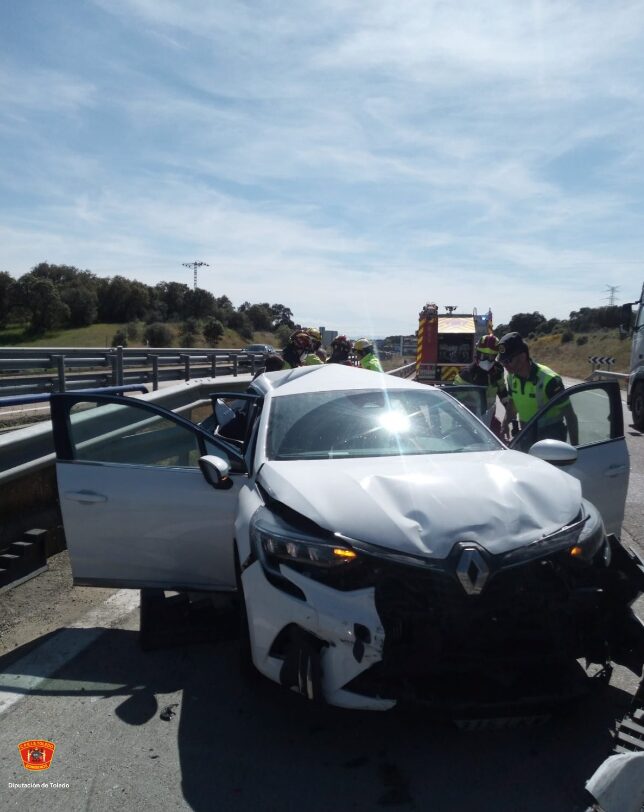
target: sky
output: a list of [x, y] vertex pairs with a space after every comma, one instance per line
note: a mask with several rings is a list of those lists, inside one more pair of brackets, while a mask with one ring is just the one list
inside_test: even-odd
[[291, 308], [297, 321], [359, 336], [411, 334], [425, 302], [457, 306], [459, 312], [493, 312], [495, 323], [507, 322], [514, 313], [539, 311], [549, 318], [565, 318], [573, 309], [608, 305], [612, 286], [616, 304], [638, 298], [644, 273], [644, 2], [473, 0], [304, 0], [298, 3], [258, 0], [21, 0], [0, 5], [0, 268], [18, 278], [40, 262], [72, 265], [104, 277], [120, 275], [153, 285], [161, 281], [193, 282], [193, 271], [181, 263], [203, 260], [198, 286], [234, 301], [281, 303]]

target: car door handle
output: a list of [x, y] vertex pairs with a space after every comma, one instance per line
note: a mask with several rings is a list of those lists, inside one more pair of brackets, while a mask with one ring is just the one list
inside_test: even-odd
[[627, 469], [627, 466], [622, 464], [616, 464], [608, 467], [604, 472], [604, 476], [609, 478], [618, 476], [618, 475], [626, 473]]
[[64, 497], [69, 500], [87, 504], [94, 503], [107, 502], [107, 497], [104, 495], [89, 491], [81, 491], [79, 492], [65, 492]]

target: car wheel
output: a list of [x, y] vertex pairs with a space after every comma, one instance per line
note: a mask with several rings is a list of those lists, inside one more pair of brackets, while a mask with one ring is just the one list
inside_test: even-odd
[[238, 601], [239, 619], [239, 664], [240, 670], [243, 676], [249, 678], [254, 678], [259, 675], [252, 661], [252, 653], [251, 642], [245, 598], [241, 574], [241, 568], [238, 549], [235, 545], [234, 558]]
[[644, 431], [644, 383], [641, 382], [636, 385], [632, 394], [631, 407], [634, 427], [639, 431]]

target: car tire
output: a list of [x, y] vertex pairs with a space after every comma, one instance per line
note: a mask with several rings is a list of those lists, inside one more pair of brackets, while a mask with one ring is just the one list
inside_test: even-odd
[[245, 598], [241, 574], [241, 568], [239, 554], [237, 547], [235, 545], [234, 557], [236, 581], [239, 618], [239, 666], [242, 676], [248, 679], [255, 679], [259, 674], [253, 663], [251, 642]]
[[634, 426], [638, 431], [643, 432], [644, 430], [644, 382], [640, 382], [635, 385], [632, 395], [631, 402], [631, 408]]

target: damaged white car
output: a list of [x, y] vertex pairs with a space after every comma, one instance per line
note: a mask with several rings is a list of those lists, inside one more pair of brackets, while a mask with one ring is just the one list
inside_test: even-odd
[[[589, 683], [588, 674], [609, 676], [611, 660], [642, 668], [642, 626], [629, 609], [644, 585], [643, 564], [619, 543], [629, 470], [618, 386], [611, 382], [584, 384], [565, 391], [534, 418], [508, 449], [454, 396], [436, 388], [339, 364], [262, 374], [245, 394], [213, 395], [212, 415], [198, 425], [158, 406], [119, 396], [71, 393], [52, 396], [60, 503], [76, 584], [234, 593], [241, 598], [242, 650], [262, 674], [309, 697], [349, 708], [385, 709], [409, 699], [451, 714], [523, 711], [576, 695]], [[565, 401], [577, 414], [579, 446], [541, 438]], [[477, 396], [477, 389], [464, 387], [466, 396]]]

